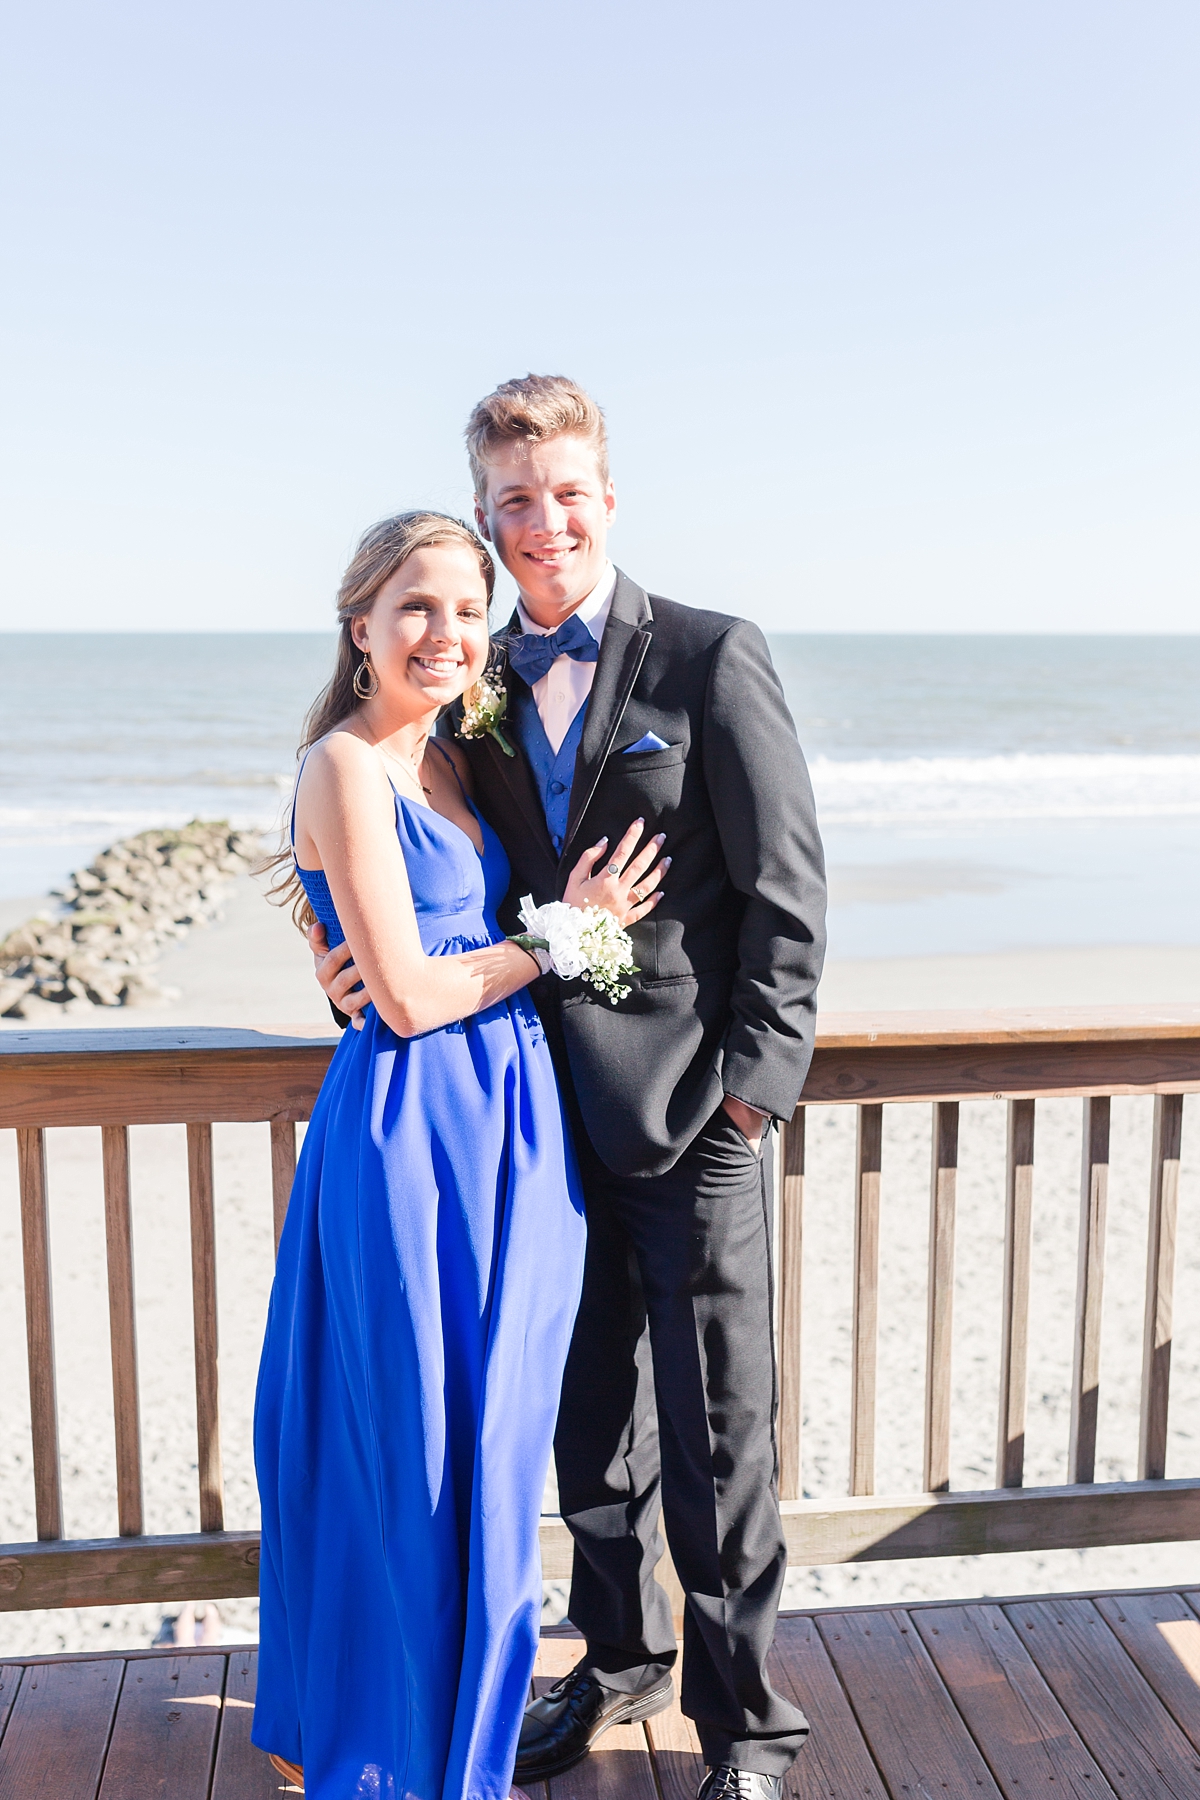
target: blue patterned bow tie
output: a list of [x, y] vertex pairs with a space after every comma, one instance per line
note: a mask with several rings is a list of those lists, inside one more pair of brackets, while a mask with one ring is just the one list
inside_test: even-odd
[[553, 663], [563, 654], [582, 662], [596, 662], [600, 646], [587, 627], [576, 615], [572, 615], [553, 634], [543, 635], [531, 633], [510, 636], [508, 643], [509, 662], [518, 675], [531, 687], [548, 673]]

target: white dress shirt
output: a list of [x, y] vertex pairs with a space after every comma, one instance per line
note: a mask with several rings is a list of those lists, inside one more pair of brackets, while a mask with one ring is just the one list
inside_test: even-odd
[[[546, 675], [532, 685], [531, 689], [540, 718], [553, 751], [557, 753], [579, 709], [590, 694], [596, 670], [596, 662], [583, 662], [564, 654], [557, 658]], [[600, 580], [571, 616], [581, 620], [600, 645], [616, 586], [616, 572], [611, 562], [606, 561]], [[533, 622], [518, 597], [517, 610], [522, 632], [549, 636], [556, 627], [545, 627]]]

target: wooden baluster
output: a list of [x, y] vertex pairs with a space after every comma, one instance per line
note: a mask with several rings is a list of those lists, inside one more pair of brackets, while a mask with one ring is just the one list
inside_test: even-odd
[[996, 1472], [997, 1487], [1019, 1487], [1023, 1485], [1027, 1383], [1028, 1324], [1030, 1281], [1035, 1109], [1034, 1099], [1010, 1100], [1007, 1113], [1006, 1208], [1000, 1397]]
[[1162, 1480], [1165, 1476], [1168, 1411], [1173, 1324], [1173, 1291], [1183, 1103], [1183, 1094], [1156, 1095], [1154, 1107], [1138, 1470], [1140, 1480]]
[[871, 1495], [874, 1488], [875, 1420], [878, 1306], [879, 1222], [883, 1105], [867, 1104], [857, 1108], [856, 1178], [850, 1446], [850, 1495]]
[[140, 1536], [144, 1530], [140, 1437], [139, 1401], [130, 1197], [128, 1128], [122, 1125], [102, 1126], [102, 1143], [110, 1333], [117, 1478], [118, 1525], [120, 1536]]
[[1069, 1483], [1091, 1483], [1094, 1479], [1098, 1410], [1100, 1347], [1108, 1177], [1111, 1100], [1107, 1096], [1086, 1098], [1083, 1103], [1080, 1220], [1074, 1357], [1072, 1384], [1068, 1479]]
[[52, 1294], [44, 1130], [31, 1127], [17, 1129], [31, 1423], [37, 1539], [53, 1541], [62, 1537], [63, 1529], [52, 1309]]
[[296, 1165], [296, 1138], [295, 1123], [289, 1119], [271, 1119], [270, 1124], [271, 1164], [275, 1248], [277, 1253], [290, 1196]]
[[779, 1379], [779, 1492], [782, 1499], [798, 1499], [801, 1495], [801, 1428], [802, 1424], [801, 1355], [803, 1195], [805, 1167], [805, 1109], [798, 1106], [791, 1120], [780, 1128], [782, 1185], [781, 1214]]
[[210, 1123], [187, 1125], [191, 1234], [193, 1307], [200, 1513], [201, 1530], [206, 1532], [223, 1530], [223, 1488], [219, 1425], [217, 1316], [212, 1134]]
[[927, 1331], [927, 1356], [924, 1434], [923, 1483], [926, 1492], [949, 1491], [953, 1293], [959, 1110], [958, 1102], [936, 1102], [933, 1107]]

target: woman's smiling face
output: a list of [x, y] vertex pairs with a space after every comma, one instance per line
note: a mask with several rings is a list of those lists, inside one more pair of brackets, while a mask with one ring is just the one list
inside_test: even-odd
[[423, 713], [448, 705], [483, 673], [489, 648], [487, 587], [477, 557], [465, 544], [450, 541], [428, 545], [412, 553], [380, 589], [369, 612], [354, 620], [353, 635], [358, 648], [368, 651], [379, 685], [379, 698], [408, 712]]

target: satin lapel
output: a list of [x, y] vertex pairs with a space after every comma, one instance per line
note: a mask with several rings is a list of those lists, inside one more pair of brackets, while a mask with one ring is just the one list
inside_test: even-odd
[[583, 732], [576, 760], [564, 850], [565, 855], [597, 785], [644, 658], [652, 640], [653, 617], [647, 594], [618, 570], [617, 584], [601, 644]]

